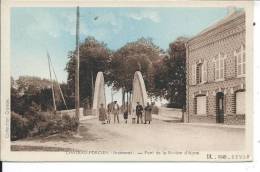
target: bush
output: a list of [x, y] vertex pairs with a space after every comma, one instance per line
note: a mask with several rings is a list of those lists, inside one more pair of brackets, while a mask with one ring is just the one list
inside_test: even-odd
[[[21, 96], [18, 89], [11, 87], [11, 111], [12, 109], [11, 118], [11, 141], [31, 136], [44, 135], [51, 135], [57, 133], [62, 133], [70, 131], [76, 131], [78, 124], [77, 119], [66, 114], [61, 117], [57, 114], [53, 114], [50, 112], [46, 112], [44, 113], [40, 110], [46, 110], [51, 109], [52, 105], [50, 101], [51, 91], [49, 90], [44, 90], [40, 93], [36, 92], [28, 91], [28, 90]], [[59, 106], [57, 103], [57, 107]]]
[[78, 127], [78, 122], [76, 118], [77, 117], [71, 117], [67, 114], [66, 114], [62, 116], [62, 121], [64, 125], [62, 126], [64, 127], [63, 130], [68, 131], [68, 130], [71, 131], [76, 131]]
[[40, 122], [42, 119], [41, 120], [42, 116], [40, 112], [40, 108], [39, 105], [34, 102], [32, 102], [32, 103], [28, 109], [23, 115], [28, 121], [28, 125], [29, 129], [33, 131], [38, 122]]
[[50, 135], [58, 133], [64, 133], [72, 131], [76, 131], [77, 127], [78, 127], [78, 123], [75, 117], [70, 117], [70, 116], [66, 114], [61, 117], [55, 114], [50, 114], [52, 115], [45, 115], [45, 120], [43, 117], [44, 120], [38, 122], [37, 124], [37, 128], [38, 132], [37, 135]]
[[14, 112], [11, 112], [11, 139], [12, 141], [23, 138], [27, 137], [30, 129], [29, 126], [29, 121], [25, 118], [18, 114]]
[[16, 113], [12, 112], [11, 119], [11, 141], [27, 137], [28, 136], [38, 136], [36, 135], [46, 136], [55, 134], [60, 133], [64, 133], [73, 132], [77, 130], [78, 126], [78, 122], [76, 118], [75, 117], [71, 117], [67, 114], [60, 116], [56, 114], [50, 114], [36, 113], [32, 116], [26, 115], [28, 116], [24, 117]]

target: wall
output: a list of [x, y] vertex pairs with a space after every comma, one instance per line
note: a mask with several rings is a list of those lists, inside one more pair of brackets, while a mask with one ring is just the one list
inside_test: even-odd
[[[186, 60], [187, 64], [187, 112], [189, 122], [201, 122], [216, 123], [216, 93], [220, 92], [224, 93], [224, 105], [225, 123], [230, 124], [243, 124], [245, 120], [245, 116], [235, 116], [235, 92], [239, 90], [245, 90], [245, 78], [238, 78], [236, 75], [236, 59], [234, 55], [234, 51], [239, 48], [240, 48], [242, 44], [245, 44], [245, 17], [244, 13], [242, 13], [232, 18], [232, 20], [228, 20], [215, 28], [195, 37], [188, 42], [187, 47], [187, 56]], [[199, 61], [202, 61], [206, 59], [208, 63], [207, 74], [207, 82], [203, 84], [192, 85], [192, 65]], [[214, 59], [220, 52], [227, 55], [225, 62], [224, 81], [215, 82], [214, 72]], [[196, 107], [195, 97], [198, 95], [207, 95], [207, 116], [197, 116], [195, 113]]]

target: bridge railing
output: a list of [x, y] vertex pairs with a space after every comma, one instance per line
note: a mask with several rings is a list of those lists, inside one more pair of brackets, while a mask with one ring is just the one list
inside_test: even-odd
[[[77, 110], [73, 109], [69, 109], [71, 110], [66, 110], [56, 111], [56, 114], [59, 115], [63, 116], [64, 115], [69, 115], [71, 117], [75, 117], [75, 111]], [[94, 115], [93, 110], [91, 109], [87, 109], [81, 108], [79, 109], [80, 111], [80, 118], [84, 118], [86, 116]]]
[[182, 109], [173, 108], [159, 107], [159, 111], [158, 115], [166, 116], [169, 117], [182, 118]]

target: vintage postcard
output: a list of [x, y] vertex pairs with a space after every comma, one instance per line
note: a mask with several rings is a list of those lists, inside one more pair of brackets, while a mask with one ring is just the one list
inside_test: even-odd
[[214, 162], [253, 161], [252, 139], [253, 99], [253, 2], [246, 1], [89, 1], [10, 0], [2, 2], [1, 7], [1, 161], [203, 161]]

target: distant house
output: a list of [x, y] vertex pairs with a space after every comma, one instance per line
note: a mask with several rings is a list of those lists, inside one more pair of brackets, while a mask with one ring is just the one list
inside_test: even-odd
[[188, 41], [186, 46], [187, 56], [186, 60], [187, 80], [187, 101], [186, 105], [187, 111], [186, 121], [191, 122], [208, 122], [234, 124], [244, 124], [245, 120], [245, 93], [246, 89], [245, 80], [246, 65], [245, 42], [245, 12], [237, 10], [212, 26], [206, 29]]

